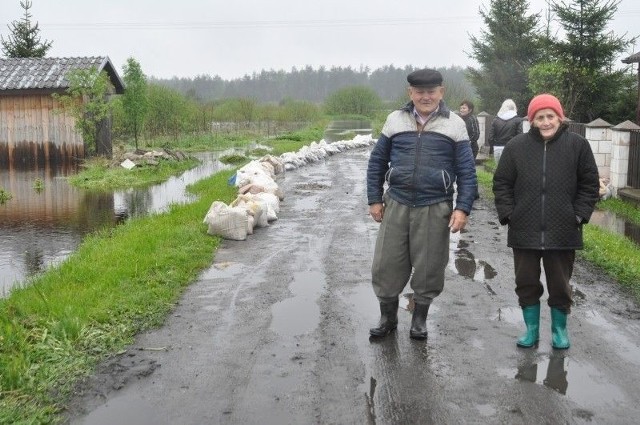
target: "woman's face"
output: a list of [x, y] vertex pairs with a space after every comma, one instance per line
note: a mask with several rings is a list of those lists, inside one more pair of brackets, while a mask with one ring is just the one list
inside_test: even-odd
[[465, 104], [461, 104], [459, 108], [459, 111], [462, 116], [464, 116], [468, 115], [470, 111], [467, 105]]
[[538, 128], [544, 140], [549, 140], [555, 135], [561, 124], [561, 119], [553, 109], [547, 108], [546, 109], [542, 109], [536, 112], [534, 116], [533, 121], [531, 125]]

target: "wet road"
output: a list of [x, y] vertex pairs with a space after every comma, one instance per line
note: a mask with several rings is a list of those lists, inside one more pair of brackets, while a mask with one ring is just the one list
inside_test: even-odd
[[566, 351], [551, 350], [548, 308], [542, 311], [540, 348], [518, 350], [514, 341], [524, 329], [513, 289], [511, 252], [506, 246], [506, 229], [498, 225], [491, 206], [480, 202], [465, 233], [453, 237], [444, 293], [433, 303], [428, 319], [429, 339], [426, 343], [409, 339], [410, 315], [408, 297], [402, 299], [398, 332], [380, 342], [370, 342], [367, 329], [378, 320], [378, 306], [369, 283], [372, 251], [378, 225], [367, 216], [365, 173], [368, 149], [359, 149], [332, 156], [325, 161], [289, 172], [278, 182], [286, 195], [277, 221], [243, 241], [224, 241], [213, 264], [189, 289], [163, 328], [141, 335], [128, 351], [102, 366], [70, 408], [70, 424], [379, 424], [583, 424], [634, 424], [640, 416], [640, 346], [640, 309], [597, 271], [577, 263], [574, 278], [576, 305], [568, 323], [573, 347]]

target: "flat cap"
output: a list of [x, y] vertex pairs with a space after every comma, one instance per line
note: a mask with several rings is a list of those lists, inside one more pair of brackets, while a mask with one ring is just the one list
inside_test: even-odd
[[417, 87], [423, 87], [427, 88], [432, 87], [441, 86], [443, 81], [443, 77], [439, 71], [431, 69], [421, 69], [412, 72], [407, 76], [407, 80], [410, 86]]

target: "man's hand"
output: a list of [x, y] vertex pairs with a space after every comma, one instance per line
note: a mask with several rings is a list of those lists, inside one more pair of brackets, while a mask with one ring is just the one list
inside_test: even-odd
[[451, 233], [455, 233], [461, 230], [466, 226], [467, 220], [467, 214], [461, 210], [455, 209], [452, 214], [449, 222], [449, 226]]
[[384, 204], [382, 203], [374, 203], [370, 205], [369, 206], [369, 213], [372, 218], [377, 222], [381, 222], [383, 218], [384, 212]]

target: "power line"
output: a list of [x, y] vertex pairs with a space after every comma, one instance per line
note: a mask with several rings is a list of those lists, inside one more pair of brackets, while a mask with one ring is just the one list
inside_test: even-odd
[[408, 25], [426, 25], [460, 23], [472, 23], [481, 21], [478, 16], [450, 16], [452, 17], [420, 19], [413, 18], [395, 19], [359, 19], [337, 20], [306, 20], [290, 21], [276, 20], [254, 21], [213, 21], [191, 22], [98, 22], [50, 23], [40, 22], [40, 26], [49, 30], [79, 30], [83, 29], [102, 30], [118, 29], [125, 30], [181, 30], [204, 29], [215, 29], [268, 28], [315, 27], [354, 27]]

